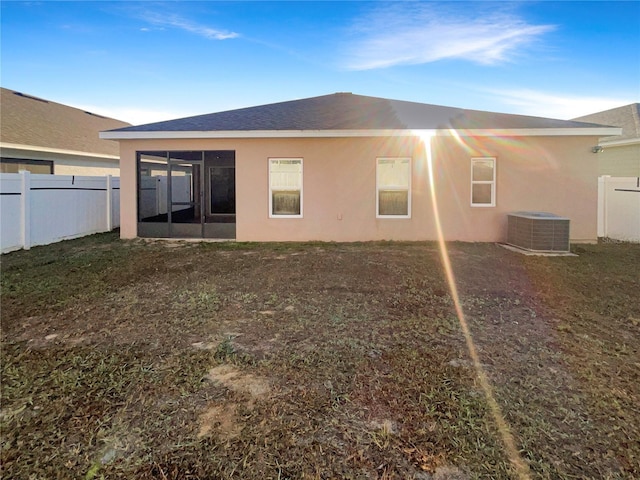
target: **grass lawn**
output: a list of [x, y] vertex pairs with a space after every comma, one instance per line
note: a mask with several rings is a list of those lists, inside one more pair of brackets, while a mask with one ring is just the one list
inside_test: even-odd
[[[151, 479], [329, 479], [427, 479], [518, 478], [468, 350], [435, 243], [289, 244], [191, 243], [119, 241], [116, 234], [105, 234], [2, 255], [1, 448], [2, 477], [9, 479]], [[491, 244], [449, 244], [449, 249], [463, 309], [480, 363], [530, 478], [567, 478], [622, 479], [640, 477], [640, 245], [588, 245], [573, 247], [579, 257], [527, 257]]]

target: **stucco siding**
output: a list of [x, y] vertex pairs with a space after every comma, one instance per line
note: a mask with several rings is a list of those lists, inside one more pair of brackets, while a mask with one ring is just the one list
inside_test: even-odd
[[[376, 158], [380, 156], [413, 156], [413, 141], [398, 142], [392, 139], [362, 139], [304, 139], [262, 142], [255, 148], [242, 152], [247, 155], [242, 157], [237, 153], [237, 238], [244, 240], [312, 240], [345, 241], [392, 239], [417, 239], [426, 235], [428, 231], [425, 222], [415, 222], [416, 218], [425, 218], [424, 205], [414, 205], [412, 219], [377, 219], [375, 208], [376, 183], [375, 178]], [[303, 157], [303, 219], [269, 218], [268, 205], [267, 157]], [[420, 186], [426, 179], [414, 178], [414, 189], [425, 190]]]
[[[236, 154], [236, 237], [238, 241], [301, 241], [432, 240], [437, 238], [428, 172], [427, 157], [423, 142], [415, 137], [395, 138], [380, 138], [155, 140], [121, 141], [121, 235], [125, 238], [136, 237], [136, 175], [135, 152], [139, 150], [234, 150]], [[474, 138], [434, 137], [432, 143], [434, 180], [439, 214], [446, 239], [466, 241], [505, 241], [507, 213], [519, 210], [549, 211], [571, 219], [571, 237], [573, 241], [592, 241], [596, 239], [597, 175], [597, 158], [590, 150], [596, 139], [592, 137], [538, 137], [494, 139], [488, 137]], [[412, 157], [411, 218], [376, 218], [376, 157]], [[268, 161], [270, 157], [303, 157], [303, 218], [269, 218]], [[496, 158], [496, 207], [471, 207], [471, 157], [487, 156]]]
[[[467, 137], [463, 143], [449, 139], [436, 139], [438, 146], [434, 153], [437, 172], [444, 179], [436, 186], [444, 232], [448, 239], [475, 241], [503, 241], [506, 237], [507, 214], [514, 211], [546, 211], [571, 219], [571, 241], [594, 241], [597, 237], [596, 225], [597, 197], [597, 167], [595, 157], [589, 150], [589, 139], [578, 137], [538, 137], [494, 139], [488, 138], [473, 139]], [[467, 159], [473, 156], [491, 156], [496, 158], [497, 167], [496, 206], [487, 208], [471, 207], [469, 197], [470, 170]], [[449, 193], [441, 191], [441, 187], [448, 189]]]

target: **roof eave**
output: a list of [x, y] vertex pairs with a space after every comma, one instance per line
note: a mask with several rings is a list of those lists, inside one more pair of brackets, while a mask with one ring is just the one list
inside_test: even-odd
[[620, 135], [623, 129], [616, 127], [570, 127], [566, 128], [529, 128], [507, 129], [360, 129], [348, 130], [344, 129], [330, 130], [239, 130], [189, 131], [110, 131], [100, 132], [100, 138], [108, 140], [168, 139], [210, 139], [233, 138], [343, 138], [347, 137], [438, 136], [580, 136], [607, 136]]
[[610, 147], [619, 146], [626, 146], [631, 145], [640, 144], [640, 137], [635, 138], [630, 138], [619, 140], [611, 139], [613, 140], [600, 140], [599, 145], [604, 146]]
[[101, 153], [63, 149], [39, 146], [0, 142], [0, 150], [6, 151], [19, 151], [24, 154], [40, 154], [44, 153], [51, 154], [74, 157], [81, 157], [85, 158], [89, 157], [98, 159], [111, 160], [119, 160], [119, 156], [106, 153]]

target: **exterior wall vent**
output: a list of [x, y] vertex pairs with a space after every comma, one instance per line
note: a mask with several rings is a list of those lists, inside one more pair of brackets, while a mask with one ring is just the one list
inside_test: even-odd
[[570, 220], [551, 213], [543, 212], [516, 212], [508, 214], [508, 222], [507, 243], [511, 245], [531, 251], [544, 252], [568, 252], [570, 247], [569, 244]]

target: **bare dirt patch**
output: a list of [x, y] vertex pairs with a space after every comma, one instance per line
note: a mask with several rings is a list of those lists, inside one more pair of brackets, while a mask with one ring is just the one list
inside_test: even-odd
[[209, 435], [216, 426], [219, 428], [219, 434], [232, 438], [237, 436], [241, 430], [236, 413], [234, 405], [210, 405], [199, 417], [200, 428], [198, 434], [199, 438]]
[[235, 392], [242, 393], [248, 393], [251, 397], [258, 398], [266, 396], [269, 392], [270, 388], [268, 383], [265, 379], [256, 377], [250, 374], [244, 374], [232, 365], [221, 365], [211, 369], [208, 373], [207, 378], [215, 382], [218, 382]]
[[216, 426], [220, 433], [231, 438], [239, 435], [242, 428], [242, 418], [237, 414], [240, 406], [247, 412], [252, 412], [256, 400], [266, 398], [270, 392], [270, 385], [266, 379], [242, 372], [235, 365], [223, 364], [210, 369], [206, 377], [207, 379], [228, 389], [235, 393], [232, 399], [228, 399], [223, 403], [209, 404], [199, 418], [200, 429], [198, 433], [198, 438], [210, 434]]

